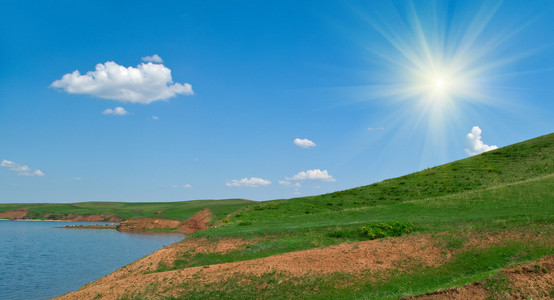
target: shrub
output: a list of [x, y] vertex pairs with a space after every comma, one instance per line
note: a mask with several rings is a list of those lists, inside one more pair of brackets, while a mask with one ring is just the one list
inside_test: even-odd
[[225, 224], [230, 222], [229, 219], [225, 218], [223, 220], [222, 218], [222, 223]]
[[238, 224], [240, 226], [245, 226], [252, 225], [252, 222], [248, 221], [243, 221]]
[[400, 222], [396, 222], [388, 223], [381, 222], [379, 223], [372, 223], [362, 227], [361, 230], [362, 235], [371, 239], [375, 239], [390, 236], [392, 237], [399, 236], [413, 232], [413, 227], [409, 224]]
[[391, 222], [389, 223], [381, 222], [379, 223], [372, 223], [367, 225], [360, 228], [347, 230], [338, 230], [330, 231], [328, 234], [329, 237], [340, 238], [350, 238], [365, 239], [369, 238], [371, 240], [379, 238], [400, 236], [403, 234], [407, 234], [413, 232], [413, 228], [410, 224], [406, 223], [398, 222]]

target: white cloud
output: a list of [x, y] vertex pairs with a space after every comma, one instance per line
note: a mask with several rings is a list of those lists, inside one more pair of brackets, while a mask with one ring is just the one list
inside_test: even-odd
[[82, 181], [82, 178], [80, 177], [75, 177], [73, 178], [72, 179], [72, 180], [77, 181]]
[[12, 161], [6, 160], [2, 160], [1, 164], [0, 162], [0, 167], [5, 167], [9, 169], [11, 171], [15, 172], [19, 175], [24, 176], [45, 176], [45, 174], [40, 170], [31, 170], [28, 166], [19, 164]]
[[329, 175], [327, 170], [313, 169], [315, 170], [312, 170], [302, 171], [291, 177], [287, 177], [286, 180], [317, 180], [333, 182], [336, 181], [331, 175]]
[[307, 148], [316, 146], [316, 145], [313, 141], [306, 139], [295, 138], [293, 142], [296, 146], [298, 146], [302, 148]]
[[163, 63], [163, 59], [159, 56], [156, 54], [152, 55], [154, 56], [148, 56], [142, 57], [142, 60], [146, 62], [152, 62], [159, 63]]
[[152, 118], [152, 120], [159, 120], [159, 117], [154, 115], [150, 118]]
[[192, 185], [188, 184], [182, 185], [174, 185], [176, 184], [170, 186], [173, 188], [179, 188], [188, 189], [192, 188]]
[[278, 181], [279, 183], [280, 184], [284, 186], [301, 187], [301, 184], [297, 182], [293, 184], [292, 182], [288, 181]]
[[128, 112], [122, 107], [114, 107], [116, 108], [112, 109], [109, 108], [103, 111], [102, 114], [108, 115], [112, 115], [123, 116], [128, 114]]
[[238, 180], [235, 179], [228, 182], [225, 184], [230, 187], [232, 186], [237, 187], [245, 186], [246, 187], [254, 187], [263, 186], [271, 184], [270, 180], [266, 180], [261, 178], [252, 177], [250, 178], [245, 178]]
[[499, 148], [495, 145], [490, 146], [483, 143], [481, 139], [481, 135], [482, 131], [478, 126], [474, 126], [471, 131], [471, 132], [466, 135], [466, 146], [465, 151], [471, 156], [483, 153], [484, 152], [492, 150]]
[[33, 170], [32, 175], [39, 176], [43, 176], [45, 175], [42, 171], [37, 169], [37, 170], [34, 171]]
[[133, 103], [138, 103], [147, 104], [159, 100], [165, 100], [177, 96], [178, 94], [189, 95], [194, 94], [191, 85], [187, 83], [182, 84], [178, 83], [173, 83], [170, 69], [161, 64], [154, 64], [150, 62], [139, 64], [136, 68], [132, 67], [124, 67], [112, 61], [109, 61], [104, 64], [97, 64], [94, 72], [90, 71], [83, 75], [77, 70], [72, 73], [67, 73], [60, 79], [53, 82], [50, 87], [63, 89], [65, 92], [73, 94], [87, 94], [101, 98]]
[[370, 127], [369, 126], [368, 131], [380, 130], [384, 130], [384, 127], [380, 126], [382, 127], [373, 127], [375, 128]]

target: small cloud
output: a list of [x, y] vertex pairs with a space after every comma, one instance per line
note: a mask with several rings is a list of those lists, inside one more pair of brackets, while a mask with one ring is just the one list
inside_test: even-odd
[[42, 171], [37, 169], [37, 170], [32, 171], [27, 165], [23, 165], [7, 160], [2, 160], [1, 164], [0, 162], [0, 167], [4, 167], [9, 169], [10, 171], [15, 172], [19, 175], [22, 176], [45, 176], [45, 175]]
[[316, 146], [316, 145], [313, 141], [306, 139], [295, 138], [293, 142], [296, 146], [298, 146], [302, 148], [307, 148]]
[[159, 56], [156, 54], [152, 55], [154, 56], [148, 56], [142, 57], [142, 60], [146, 62], [152, 62], [159, 63], [163, 63], [163, 59]]
[[173, 188], [179, 188], [188, 189], [192, 188], [192, 185], [188, 184], [182, 185], [178, 185], [174, 184], [170, 186]]
[[271, 184], [270, 180], [266, 180], [261, 178], [252, 177], [250, 178], [245, 178], [238, 180], [234, 179], [229, 182], [226, 183], [227, 186], [232, 187], [243, 187], [241, 186], [250, 187], [254, 187], [263, 186]]
[[495, 145], [490, 146], [483, 143], [481, 139], [481, 135], [482, 131], [478, 126], [474, 126], [471, 131], [471, 132], [466, 135], [466, 146], [465, 151], [471, 156], [483, 153], [484, 152], [492, 150], [499, 148]]
[[384, 130], [384, 127], [380, 126], [382, 127], [376, 127], [372, 128], [374, 127], [369, 127], [368, 130], [369, 131]]
[[154, 115], [150, 118], [153, 120], [159, 120], [159, 117]]
[[100, 98], [132, 103], [137, 103], [148, 104], [154, 101], [165, 100], [176, 96], [180, 94], [185, 95], [194, 95], [191, 84], [186, 83], [182, 84], [173, 82], [170, 69], [161, 64], [154, 64], [151, 62], [139, 64], [137, 67], [124, 67], [112, 61], [109, 61], [103, 64], [97, 64], [94, 71], [90, 71], [83, 75], [77, 70], [71, 73], [64, 74], [61, 79], [55, 81], [49, 86], [55, 88], [59, 88], [70, 94], [86, 94]]
[[280, 184], [284, 186], [301, 187], [301, 184], [297, 182], [293, 184], [292, 182], [288, 181], [278, 181], [279, 183]]
[[333, 182], [336, 181], [331, 175], [329, 175], [327, 170], [313, 169], [315, 170], [312, 170], [302, 171], [291, 177], [287, 177], [286, 180], [317, 180]]
[[37, 169], [37, 170], [34, 171], [33, 170], [32, 175], [39, 176], [43, 176], [45, 175], [42, 171]]
[[102, 114], [107, 115], [112, 115], [123, 116], [128, 114], [128, 112], [122, 107], [116, 107], [113, 109], [109, 108], [103, 111]]
[[72, 180], [77, 181], [82, 181], [82, 178], [80, 177], [75, 177], [73, 178], [72, 179]]

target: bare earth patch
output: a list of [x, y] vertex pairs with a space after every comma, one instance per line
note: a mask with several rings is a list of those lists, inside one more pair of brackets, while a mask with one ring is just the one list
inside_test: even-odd
[[[135, 264], [123, 268], [108, 276], [84, 287], [79, 291], [63, 296], [59, 299], [88, 299], [100, 294], [106, 299], [116, 299], [125, 295], [142, 293], [147, 285], [156, 286], [156, 295], [167, 289], [171, 293], [176, 292], [176, 286], [182, 283], [189, 282], [207, 283], [221, 281], [233, 276], [248, 275], [254, 275], [259, 276], [266, 273], [275, 272], [287, 273], [292, 277], [310, 274], [326, 274], [338, 272], [351, 273], [358, 273], [367, 271], [374, 272], [390, 270], [406, 270], [416, 265], [431, 266], [436, 266], [442, 263], [445, 257], [428, 235], [411, 235], [411, 236], [378, 240], [346, 243], [319, 249], [312, 249], [282, 254], [254, 260], [204, 266], [164, 272], [147, 274], [139, 274], [128, 268]], [[154, 256], [168, 254], [172, 245], [153, 254]], [[126, 272], [129, 276], [114, 276]], [[174, 247], [187, 247], [182, 245]]]
[[[509, 280], [509, 290], [500, 296], [507, 299], [554, 299], [554, 256], [549, 256], [534, 262], [507, 267], [502, 272]], [[489, 299], [489, 297], [498, 298], [489, 291], [483, 283], [473, 283], [461, 287], [438, 291], [423, 295], [407, 298], [408, 299], [422, 299], [431, 300], [454, 299], [458, 300], [467, 299]]]
[[0, 214], [0, 219], [13, 219], [13, 220], [17, 219], [21, 219], [27, 214], [27, 210], [25, 209], [15, 209], [17, 210], [13, 210], [2, 212]]
[[197, 231], [209, 229], [210, 227], [208, 224], [211, 220], [213, 216], [211, 211], [206, 208], [197, 213], [187, 220], [181, 225], [179, 227], [176, 231], [186, 234], [190, 234]]
[[183, 222], [176, 220], [163, 219], [151, 218], [132, 218], [125, 221], [116, 227], [118, 231], [138, 231], [158, 229], [175, 229], [179, 227]]

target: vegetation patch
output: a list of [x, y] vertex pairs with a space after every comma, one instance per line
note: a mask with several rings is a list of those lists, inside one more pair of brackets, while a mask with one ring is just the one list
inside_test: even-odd
[[371, 240], [380, 238], [389, 237], [397, 237], [406, 234], [412, 233], [414, 230], [411, 224], [395, 221], [397, 222], [385, 222], [371, 223], [366, 225], [359, 228], [347, 230], [338, 230], [330, 231], [328, 234], [329, 237], [338, 238], [356, 239], [358, 238]]

